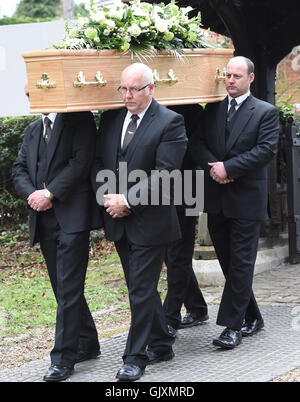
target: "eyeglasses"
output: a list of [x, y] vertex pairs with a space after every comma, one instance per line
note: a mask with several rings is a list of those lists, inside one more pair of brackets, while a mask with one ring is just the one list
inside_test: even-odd
[[123, 95], [125, 95], [127, 92], [128, 91], [132, 94], [134, 95], [141, 91], [150, 85], [150, 83], [146, 85], [141, 88], [135, 88], [137, 87], [129, 88], [120, 86], [117, 91]]

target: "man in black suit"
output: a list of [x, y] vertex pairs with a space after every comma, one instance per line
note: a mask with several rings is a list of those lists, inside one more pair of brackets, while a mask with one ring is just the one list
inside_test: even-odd
[[208, 228], [226, 281], [216, 323], [227, 328], [213, 341], [214, 345], [224, 348], [231, 349], [239, 344], [243, 336], [251, 335], [264, 327], [264, 322], [252, 291], [253, 274], [257, 251], [261, 222], [267, 218], [267, 166], [276, 153], [279, 133], [278, 113], [274, 106], [258, 99], [250, 94], [250, 86], [254, 79], [254, 66], [251, 60], [240, 56], [230, 60], [227, 66], [225, 83], [228, 95], [222, 102], [208, 104], [205, 110], [205, 128], [192, 146], [194, 156], [205, 171], [205, 210], [208, 214]]
[[[93, 116], [90, 112], [62, 114], [51, 113], [34, 122], [27, 127], [17, 161], [13, 169], [14, 185], [20, 196], [27, 201], [30, 209], [30, 246], [39, 241], [45, 259], [51, 283], [57, 302], [55, 345], [51, 352], [51, 366], [44, 377], [44, 381], [60, 381], [68, 378], [77, 362], [96, 357], [100, 354], [100, 349], [96, 327], [84, 296], [84, 285], [89, 253], [89, 232], [92, 227], [100, 227], [101, 221], [90, 183], [90, 170], [93, 159], [96, 137], [96, 129]], [[92, 203], [96, 206], [92, 213]]]
[[[174, 355], [172, 348], [174, 339], [168, 332], [157, 287], [167, 244], [181, 236], [175, 206], [161, 201], [160, 196], [166, 200], [169, 194], [161, 194], [162, 188], [158, 173], [163, 175], [180, 168], [186, 147], [186, 138], [183, 117], [158, 104], [153, 98], [154, 88], [152, 72], [148, 66], [136, 62], [122, 71], [120, 90], [126, 108], [106, 112], [102, 115], [100, 125], [100, 141], [97, 150], [98, 159], [93, 170], [94, 182], [97, 174], [98, 187], [97, 196], [98, 203], [102, 203], [102, 194], [105, 187], [103, 173], [114, 172], [118, 179], [119, 188], [109, 191], [104, 196], [104, 226], [107, 239], [114, 241], [123, 267], [129, 294], [131, 310], [131, 325], [123, 358], [124, 364], [116, 375], [119, 380], [135, 381], [141, 377], [147, 364], [151, 364], [172, 359]], [[153, 197], [158, 201], [153, 203]]]
[[[189, 216], [187, 210], [192, 207], [184, 202], [182, 205], [176, 206], [182, 237], [168, 245], [165, 262], [167, 267], [167, 273], [168, 291], [163, 306], [169, 328], [170, 333], [175, 335], [178, 328], [187, 328], [208, 320], [207, 306], [194, 272], [192, 263], [195, 241], [195, 230], [197, 219], [196, 215]], [[196, 183], [195, 170], [197, 167], [192, 157], [190, 147], [190, 141], [193, 135], [197, 133], [202, 124], [202, 118], [203, 110], [201, 105], [189, 105], [169, 106], [170, 109], [183, 115], [185, 122], [186, 132], [189, 142], [183, 161], [181, 169], [184, 183], [184, 171], [189, 171], [193, 173], [190, 188], [186, 189], [195, 198], [196, 193], [195, 189]], [[185, 316], [181, 318], [181, 310], [183, 304], [187, 310]], [[185, 200], [185, 194], [183, 194], [183, 201]]]

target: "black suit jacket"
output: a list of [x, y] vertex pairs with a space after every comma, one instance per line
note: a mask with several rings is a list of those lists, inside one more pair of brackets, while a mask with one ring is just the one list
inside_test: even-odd
[[[177, 113], [181, 114], [184, 118], [186, 130], [186, 134], [188, 139], [188, 143], [187, 147], [182, 164], [181, 170], [183, 175], [182, 197], [183, 201], [182, 205], [177, 206], [177, 212], [184, 213], [186, 212], [186, 209], [194, 208], [195, 205], [186, 204], [186, 196], [188, 195], [183, 192], [189, 191], [188, 199], [192, 197], [195, 198], [196, 194], [196, 170], [201, 168], [199, 165], [199, 161], [193, 159], [193, 154], [191, 151], [191, 147], [193, 143], [193, 137], [198, 134], [199, 130], [201, 130], [203, 125], [203, 108], [198, 104], [190, 104], [186, 105], [182, 105], [170, 106], [167, 107]], [[192, 176], [191, 187], [186, 185], [184, 170], [192, 172]]]
[[[94, 156], [96, 137], [97, 133], [93, 116], [90, 112], [57, 114], [48, 148], [47, 173], [46, 186], [54, 194], [53, 207], [58, 221], [63, 231], [67, 233], [74, 233], [92, 229], [101, 226], [101, 217], [97, 208], [90, 181], [90, 170]], [[19, 152], [16, 164], [13, 168], [14, 185], [19, 195], [25, 200], [37, 189], [36, 177], [37, 173], [37, 164], [39, 144], [43, 127], [42, 119], [39, 119], [28, 126], [25, 131], [23, 143]], [[37, 234], [37, 212], [30, 208], [30, 244], [32, 245], [39, 240]]]
[[[146, 178], [138, 183], [128, 182], [127, 198], [130, 203], [131, 196], [137, 193], [148, 198], [155, 183], [153, 171], [169, 171], [180, 169], [186, 148], [187, 139], [185, 133], [184, 121], [182, 116], [160, 105], [153, 99], [151, 104], [139, 125], [134, 137], [128, 147], [124, 161], [127, 162], [127, 177], [133, 171], [139, 169], [146, 173]], [[113, 219], [108, 213], [104, 212], [104, 226], [107, 239], [113, 241], [119, 240], [125, 232], [130, 242], [143, 245], [154, 245], [165, 244], [181, 237], [175, 206], [171, 205], [130, 205], [132, 213], [126, 217]], [[103, 183], [96, 183], [95, 178], [98, 172], [106, 169], [117, 173], [118, 163], [118, 154], [120, 146], [122, 127], [128, 109], [107, 111], [101, 117], [97, 150], [97, 160], [93, 169], [93, 180], [96, 192]]]
[[[205, 171], [205, 212], [212, 213], [218, 213], [222, 211], [226, 217], [254, 220], [263, 220], [267, 218], [267, 202], [268, 198], [267, 185], [267, 166], [277, 151], [277, 146], [279, 135], [279, 122], [277, 109], [272, 105], [251, 96], [237, 112], [235, 122], [229, 138], [225, 141], [225, 133], [228, 98], [226, 97], [223, 101], [206, 105], [204, 116], [204, 129], [199, 131], [199, 135], [193, 138], [192, 151], [194, 156]], [[233, 183], [225, 184], [219, 184], [212, 180], [209, 174], [210, 168], [207, 163], [217, 161], [223, 161], [229, 178], [234, 179]]]

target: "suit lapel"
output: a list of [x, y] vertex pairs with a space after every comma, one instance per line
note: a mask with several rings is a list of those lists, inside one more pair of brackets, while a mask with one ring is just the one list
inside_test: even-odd
[[30, 161], [31, 159], [30, 172], [31, 174], [33, 179], [33, 183], [36, 184], [37, 170], [37, 164], [39, 148], [39, 144], [41, 136], [43, 126], [42, 121], [42, 119], [39, 119], [32, 132], [31, 133], [31, 137], [30, 152], [31, 156]]
[[228, 103], [228, 99], [227, 97], [222, 101], [220, 102], [219, 106], [218, 115], [216, 120], [217, 128], [215, 131], [217, 137], [216, 141], [217, 145], [217, 150], [222, 160], [225, 153], [225, 136], [226, 120]]
[[232, 148], [236, 141], [243, 131], [244, 127], [245, 127], [252, 116], [254, 112], [255, 106], [253, 99], [254, 98], [250, 95], [248, 100], [246, 102], [238, 112], [238, 115], [226, 145], [226, 153]]
[[126, 159], [129, 161], [134, 154], [135, 151], [139, 143], [141, 142], [145, 135], [147, 135], [147, 131], [150, 126], [150, 124], [153, 120], [154, 119], [156, 110], [158, 106], [158, 103], [153, 99], [151, 104], [145, 114], [141, 122], [138, 127], [134, 136], [132, 140], [128, 146]]
[[109, 149], [108, 157], [108, 161], [112, 162], [111, 168], [114, 170], [116, 166], [118, 157], [118, 153], [120, 148], [121, 142], [121, 135], [125, 117], [127, 112], [127, 111], [126, 107], [120, 110], [120, 111], [116, 116], [111, 132], [111, 136], [108, 141]]

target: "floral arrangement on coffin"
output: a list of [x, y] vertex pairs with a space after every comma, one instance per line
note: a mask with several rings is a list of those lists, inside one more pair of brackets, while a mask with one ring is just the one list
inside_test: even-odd
[[90, 4], [90, 16], [79, 18], [75, 25], [71, 27], [66, 22], [66, 34], [60, 45], [54, 45], [58, 49], [95, 49], [99, 50], [108, 49], [113, 49], [120, 52], [130, 52], [138, 56], [154, 56], [158, 50], [165, 50], [170, 52], [175, 56], [179, 57], [184, 53], [183, 49], [190, 48], [216, 47], [205, 40], [205, 32], [201, 27], [201, 17], [200, 13], [195, 17], [189, 18], [188, 13], [193, 10], [191, 7], [179, 8], [173, 0], [167, 6], [163, 3], [155, 4], [146, 3], [139, 0], [131, 0], [130, 5], [122, 3], [111, 8], [96, 9], [92, 0]]

